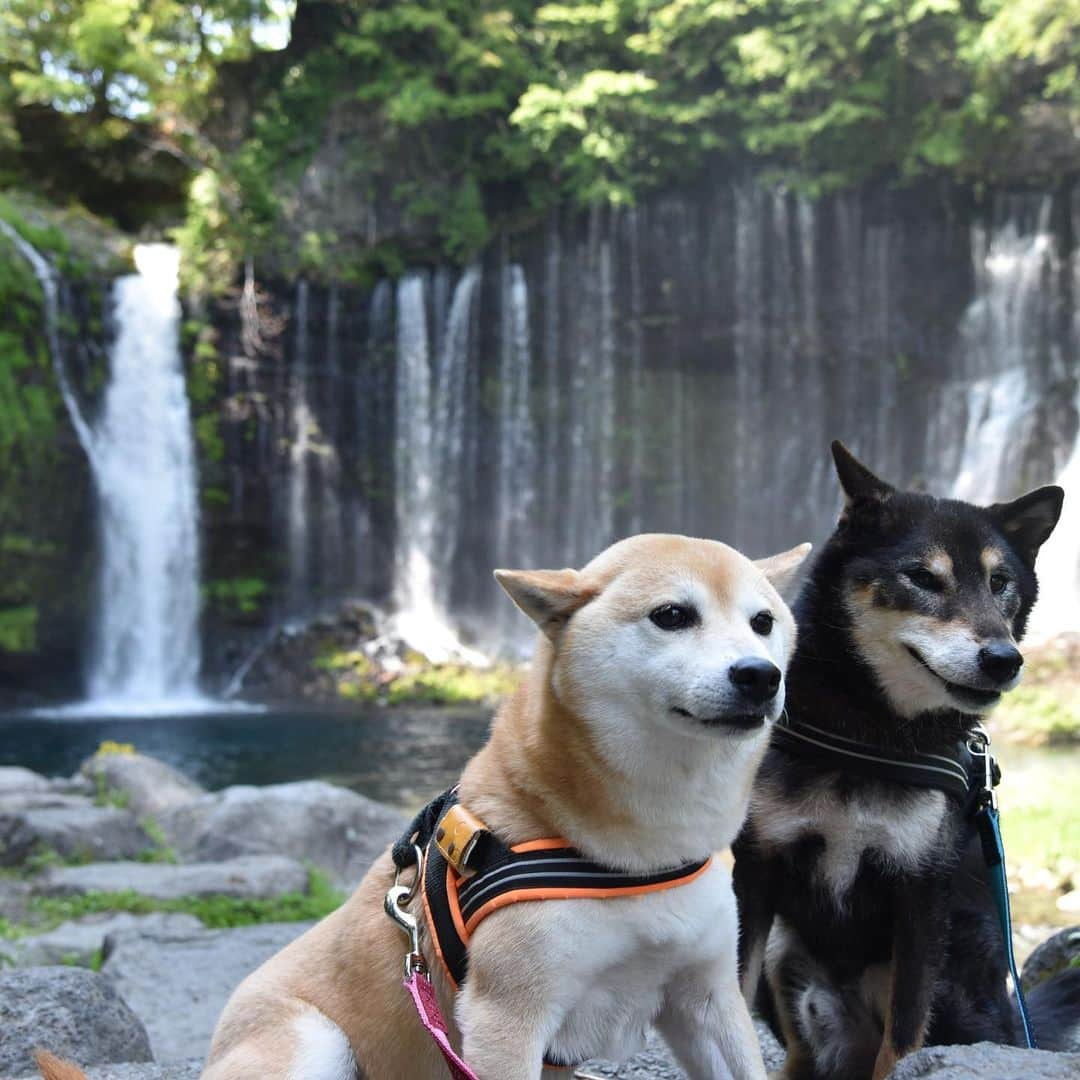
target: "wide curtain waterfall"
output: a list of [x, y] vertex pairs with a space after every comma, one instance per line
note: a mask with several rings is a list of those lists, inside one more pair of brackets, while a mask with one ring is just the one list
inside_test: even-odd
[[[720, 537], [756, 556], [829, 533], [840, 501], [827, 447], [838, 436], [892, 481], [983, 502], [1011, 496], [1063, 473], [1076, 445], [1079, 332], [1074, 297], [1080, 262], [1070, 245], [1080, 209], [1065, 197], [1004, 195], [965, 220], [920, 194], [868, 190], [816, 202], [749, 182], [724, 182], [690, 194], [656, 198], [632, 210], [553, 216], [546, 227], [498, 244], [482, 262], [459, 272], [416, 270], [371, 292], [294, 287], [291, 403], [314, 409], [309, 426], [295, 420], [289, 460], [335, 460], [304, 493], [304, 529], [326, 534], [325, 522], [345, 517], [358, 540], [340, 559], [338, 585], [322, 580], [321, 599], [359, 592], [387, 604], [416, 645], [444, 653], [451, 625], [489, 648], [527, 630], [490, 578], [493, 566], [579, 566], [617, 536], [647, 529]], [[1080, 628], [1075, 527], [1067, 513], [1054, 566], [1055, 626]], [[311, 559], [290, 527], [287, 557]], [[326, 413], [326, 401], [347, 409], [351, 424]], [[341, 395], [313, 392], [328, 380], [340, 384]], [[296, 503], [296, 481], [290, 479], [285, 499]]]

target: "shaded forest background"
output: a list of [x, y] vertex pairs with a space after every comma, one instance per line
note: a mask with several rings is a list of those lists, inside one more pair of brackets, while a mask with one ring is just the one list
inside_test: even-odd
[[[548, 4], [454, 0], [437, 5], [389, 0], [212, 0], [195, 6], [167, 0], [9, 0], [0, 16], [0, 185], [25, 187], [60, 203], [77, 202], [128, 230], [179, 226], [187, 287], [210, 293], [229, 287], [246, 257], [280, 272], [362, 280], [422, 259], [469, 260], [500, 226], [533, 220], [555, 202], [625, 204], [696, 173], [711, 159], [728, 159], [814, 194], [879, 179], [902, 182], [939, 174], [961, 182], [1051, 187], [1080, 166], [1075, 132], [1080, 124], [1080, 0], [628, 0]], [[352, 209], [324, 206], [327, 173], [350, 189]]]

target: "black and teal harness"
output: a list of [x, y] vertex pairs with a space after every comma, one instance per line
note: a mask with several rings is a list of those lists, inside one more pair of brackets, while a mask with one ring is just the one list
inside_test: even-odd
[[887, 750], [853, 740], [805, 723], [792, 721], [785, 713], [773, 728], [772, 746], [825, 767], [881, 780], [942, 791], [960, 804], [966, 816], [975, 821], [1005, 945], [1007, 963], [1014, 987], [1026, 1045], [1036, 1049], [1036, 1043], [1024, 997], [1013, 950], [1010, 906], [999, 815], [994, 792], [1002, 774], [990, 750], [988, 734], [979, 726], [957, 740], [945, 753]]

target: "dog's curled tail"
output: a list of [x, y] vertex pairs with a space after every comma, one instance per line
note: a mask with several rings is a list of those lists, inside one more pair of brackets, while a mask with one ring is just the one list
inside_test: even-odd
[[1027, 1002], [1036, 1039], [1040, 1049], [1060, 1051], [1080, 1051], [1080, 967], [1070, 967], [1035, 987], [1027, 996]]
[[42, 1080], [87, 1080], [86, 1074], [78, 1067], [53, 1055], [47, 1051], [37, 1050], [34, 1055]]

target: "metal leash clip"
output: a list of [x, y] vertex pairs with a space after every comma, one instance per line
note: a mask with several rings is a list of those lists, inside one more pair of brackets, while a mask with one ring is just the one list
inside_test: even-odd
[[982, 757], [984, 766], [984, 781], [985, 797], [990, 808], [997, 810], [997, 802], [995, 790], [994, 760], [990, 750], [990, 740], [988, 732], [981, 724], [976, 724], [972, 730], [973, 737], [968, 741], [969, 752], [976, 757]]
[[404, 909], [410, 904], [417, 894], [422, 879], [424, 864], [424, 854], [421, 848], [414, 843], [413, 847], [416, 858], [416, 875], [409, 887], [400, 883], [401, 868], [396, 869], [393, 884], [386, 894], [384, 900], [384, 911], [389, 917], [408, 937], [409, 947], [404, 963], [405, 978], [409, 979], [415, 974], [426, 975], [426, 965], [419, 946], [419, 932], [417, 919]]

